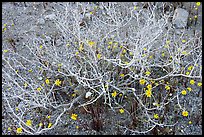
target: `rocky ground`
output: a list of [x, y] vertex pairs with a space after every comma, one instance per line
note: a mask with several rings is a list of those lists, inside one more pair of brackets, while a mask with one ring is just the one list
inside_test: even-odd
[[[26, 42], [27, 38], [32, 33], [36, 35], [41, 35], [43, 34], [52, 35], [59, 32], [59, 31], [54, 24], [51, 19], [54, 15], [52, 9], [53, 7], [60, 10], [60, 6], [54, 3], [50, 3], [45, 9], [42, 4], [36, 3], [35, 7], [32, 3], [20, 3], [16, 2], [14, 3], [6, 2], [2, 2], [2, 27], [3, 29], [3, 24], [7, 24], [7, 33], [3, 33], [3, 42], [6, 42], [6, 39], [10, 37], [17, 40], [17, 51], [22, 51], [21, 45]], [[78, 114], [78, 120], [74, 121], [70, 119], [70, 111], [61, 117], [60, 125], [53, 129], [47, 133], [44, 133], [50, 135], [54, 134], [59, 135], [59, 134], [68, 135], [88, 135], [92, 134], [97, 135], [101, 134], [104, 135], [112, 134], [110, 135], [123, 134], [134, 134], [117, 126], [112, 126], [122, 123], [127, 123], [131, 121], [127, 114], [119, 114], [119, 112], [114, 112], [108, 109], [102, 111], [101, 117], [103, 124], [102, 130], [98, 131], [94, 130], [92, 124], [92, 120], [91, 115], [84, 112], [85, 110], [77, 109], [73, 111]], [[202, 99], [199, 95], [201, 91], [199, 88], [199, 92], [193, 93], [191, 95], [187, 96], [185, 100], [190, 102], [188, 108], [192, 107], [196, 109], [191, 112], [193, 112], [192, 117], [184, 120], [179, 120], [179, 122], [175, 127], [175, 134], [180, 135], [202, 135], [202, 118], [199, 118], [201, 112], [202, 106]], [[202, 30], [202, 5], [196, 10], [191, 10], [194, 9], [193, 4], [189, 3], [184, 3], [183, 9], [186, 9], [189, 14], [189, 17], [193, 18], [196, 15], [198, 15], [197, 21], [186, 31], [190, 34], [195, 30]], [[15, 124], [15, 121], [7, 119], [10, 118], [2, 111], [2, 117], [5, 116], [2, 120], [2, 134], [13, 134], [13, 131], [8, 131], [8, 127]], [[180, 29], [175, 29], [175, 31], [180, 31]], [[187, 123], [191, 120], [192, 124]]]

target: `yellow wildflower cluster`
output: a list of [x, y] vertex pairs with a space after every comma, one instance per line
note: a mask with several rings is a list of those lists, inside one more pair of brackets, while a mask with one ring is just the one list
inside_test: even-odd
[[185, 117], [189, 116], [188, 115], [188, 112], [186, 111], [182, 111], [182, 115]]
[[84, 48], [83, 49], [83, 44], [80, 44], [79, 49], [80, 52], [82, 52]]
[[27, 126], [32, 126], [32, 121], [31, 120], [27, 120], [26, 123]]
[[133, 52], [129, 52], [129, 55], [132, 56], [133, 56]]
[[186, 95], [187, 94], [186, 90], [182, 90], [181, 93], [182, 95]]
[[195, 81], [194, 80], [190, 80], [190, 84], [193, 85], [195, 84]]
[[147, 97], [151, 97], [152, 93], [152, 85], [150, 83], [148, 86], [147, 84], [147, 89], [145, 94], [146, 94]]
[[188, 70], [192, 70], [193, 68], [193, 66], [189, 66], [188, 69]]
[[115, 90], [112, 94], [111, 92], [112, 97], [116, 97], [117, 93]]
[[46, 79], [45, 82], [48, 86], [50, 82], [49, 79]]
[[7, 53], [9, 51], [7, 50], [3, 50], [4, 53]]
[[122, 72], [122, 74], [120, 74], [120, 77], [124, 77], [125, 76]]
[[95, 46], [95, 42], [91, 41], [88, 41], [88, 44], [91, 48], [94, 44]]
[[198, 82], [198, 84], [197, 84], [199, 87], [202, 86], [202, 82]]
[[60, 86], [61, 82], [58, 78], [55, 82], [55, 85]]
[[168, 85], [166, 85], [165, 88], [166, 90], [170, 90], [170, 86]]
[[182, 43], [185, 43], [187, 41], [184, 39], [183, 38]]
[[186, 72], [186, 75], [189, 75], [190, 73], [191, 72]]
[[43, 126], [43, 123], [41, 121], [39, 124], [39, 127]]
[[120, 108], [122, 109], [119, 109], [119, 111], [121, 114], [124, 113], [124, 109]]
[[145, 73], [148, 77], [151, 73], [150, 71], [146, 71]]
[[144, 85], [146, 81], [143, 79], [142, 79], [139, 81], [141, 85]]
[[159, 118], [158, 114], [154, 114], [154, 118], [157, 119]]
[[17, 128], [16, 133], [17, 131], [17, 135], [18, 134], [22, 133], [22, 128]]
[[98, 55], [97, 53], [97, 58], [100, 59], [102, 55], [99, 53]]
[[187, 87], [188, 92], [189, 91], [192, 91], [192, 88], [191, 87]]
[[72, 114], [71, 117], [71, 119], [76, 120], [77, 120], [77, 116], [79, 115], [76, 114]]
[[202, 4], [200, 2], [196, 2], [196, 5], [199, 6]]
[[41, 91], [42, 89], [43, 88], [39, 87], [38, 86], [37, 91]]
[[48, 126], [48, 128], [51, 128], [52, 124], [53, 123], [49, 123]]

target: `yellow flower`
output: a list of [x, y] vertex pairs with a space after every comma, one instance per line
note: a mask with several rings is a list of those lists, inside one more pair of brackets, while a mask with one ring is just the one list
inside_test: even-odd
[[78, 55], [79, 54], [78, 50], [75, 54], [76, 55]]
[[124, 113], [124, 109], [120, 108], [122, 109], [119, 109], [119, 111], [121, 114]]
[[41, 121], [39, 124], [39, 128], [40, 127], [43, 125]]
[[61, 82], [58, 78], [55, 82], [55, 85], [60, 86]]
[[49, 79], [46, 79], [45, 82], [48, 86], [50, 82]]
[[193, 68], [193, 66], [189, 66], [188, 69], [188, 70], [192, 70]]
[[73, 97], [77, 96], [75, 95], [77, 94], [72, 94]]
[[42, 47], [44, 46], [40, 45], [40, 49], [44, 48]]
[[32, 72], [32, 69], [31, 69], [29, 70], [28, 71], [28, 72]]
[[164, 48], [169, 48], [169, 45], [165, 45]]
[[123, 49], [122, 53], [123, 51], [124, 55], [126, 53], [126, 49]]
[[26, 123], [27, 126], [32, 126], [32, 121], [31, 120], [27, 120]]
[[182, 40], [182, 43], [185, 43], [186, 41], [187, 40]]
[[187, 111], [183, 111], [182, 114], [185, 118], [186, 117], [188, 116], [188, 112]]
[[83, 49], [83, 45], [81, 44], [80, 43], [79, 51], [81, 52]]
[[88, 42], [89, 46], [91, 46], [92, 47], [95, 43], [96, 42], [90, 41]]
[[196, 14], [194, 17], [195, 19], [199, 17], [197, 16]]
[[187, 94], [186, 90], [182, 90], [181, 93], [182, 95], [186, 95]]
[[91, 16], [93, 13], [94, 12], [90, 12]]
[[165, 53], [162, 53], [163, 58], [165, 55]]
[[148, 83], [147, 88], [151, 90], [152, 89], [152, 85], [150, 83], [149, 85]]
[[133, 56], [133, 52], [129, 52], [129, 55], [132, 56]]
[[101, 54], [97, 54], [97, 58], [100, 59], [101, 58]]
[[148, 57], [150, 58], [150, 59], [154, 57], [152, 55]]
[[169, 44], [170, 42], [170, 40], [168, 40], [167, 39], [166, 44]]
[[196, 2], [196, 5], [199, 6], [200, 6], [201, 3], [200, 2]]
[[17, 128], [17, 131], [15, 131], [19, 134], [22, 133], [22, 128]]
[[117, 93], [115, 90], [112, 94], [111, 92], [112, 97], [116, 97]]
[[8, 130], [11, 131], [11, 129], [12, 128], [8, 127]]
[[15, 108], [16, 111], [20, 110], [18, 109], [20, 108]]
[[157, 119], [159, 118], [158, 114], [154, 114], [154, 118]]
[[152, 73], [148, 71], [147, 71], [144, 73], [148, 76]]
[[38, 86], [37, 91], [41, 91], [41, 87], [39, 87]]
[[3, 50], [4, 53], [7, 53], [9, 51], [7, 50]]
[[119, 95], [121, 98], [122, 94], [122, 93], [120, 93]]
[[192, 121], [187, 122], [190, 124], [192, 124]]
[[113, 49], [117, 48], [116, 44], [115, 46], [114, 44]]
[[123, 62], [127, 65], [130, 63], [128, 62]]
[[153, 80], [149, 81], [153, 84], [156, 82]]
[[60, 63], [59, 62], [58, 67], [61, 67], [62, 65], [62, 63]]
[[120, 77], [124, 77], [125, 75], [124, 74], [120, 74]]
[[190, 73], [191, 72], [186, 72], [186, 75], [189, 75]]
[[111, 44], [110, 45], [114, 43], [111, 41], [107, 44]]
[[80, 126], [76, 126], [76, 129], [80, 128], [78, 127]]
[[28, 85], [27, 83], [24, 83], [24, 84], [25, 89]]
[[108, 48], [109, 49], [112, 47], [109, 45]]
[[202, 82], [198, 82], [198, 84], [197, 84], [199, 87], [202, 86]]
[[142, 79], [139, 81], [141, 85], [144, 85], [146, 81], [143, 79]]
[[65, 45], [68, 47], [71, 45], [69, 43]]
[[170, 90], [170, 86], [166, 85], [165, 88], [166, 90]]
[[4, 24], [4, 27], [8, 26], [6, 25], [8, 24]]
[[143, 48], [144, 51], [148, 50], [146, 49], [148, 48]]
[[145, 93], [147, 97], [151, 97], [152, 93], [151, 90], [146, 90], [146, 93]]
[[134, 10], [136, 10], [136, 6], [134, 6]]
[[49, 123], [48, 126], [49, 129], [52, 125], [52, 123]]
[[195, 81], [194, 80], [190, 80], [190, 84], [193, 85], [195, 84]]
[[79, 115], [76, 114], [72, 114], [71, 117], [71, 119], [76, 120], [77, 120], [77, 116]]
[[49, 115], [46, 117], [49, 119], [52, 117]]
[[187, 87], [187, 90], [192, 91], [192, 88], [191, 87]]
[[182, 52], [183, 55], [187, 55], [187, 52], [185, 51]]
[[142, 54], [142, 57], [145, 57], [146, 55], [147, 54]]

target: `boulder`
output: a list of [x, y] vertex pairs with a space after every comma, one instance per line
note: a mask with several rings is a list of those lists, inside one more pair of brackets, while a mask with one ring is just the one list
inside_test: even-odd
[[181, 8], [177, 8], [174, 13], [173, 18], [173, 25], [177, 28], [182, 28], [186, 27], [188, 19], [188, 15], [189, 15], [188, 11], [186, 11], [186, 10]]

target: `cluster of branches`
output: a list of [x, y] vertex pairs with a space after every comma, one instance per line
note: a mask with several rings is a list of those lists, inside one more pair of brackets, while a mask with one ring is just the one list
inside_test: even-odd
[[[86, 107], [87, 105], [94, 104], [97, 100], [102, 99], [102, 103], [109, 106], [110, 110], [115, 111], [119, 108], [123, 108], [130, 117], [134, 114], [142, 126], [131, 129], [126, 125], [119, 125], [125, 132], [129, 130], [134, 133], [147, 133], [151, 131], [156, 127], [175, 126], [177, 122], [176, 118], [180, 110], [185, 110], [184, 105], [180, 103], [180, 92], [175, 92], [181, 90], [178, 84], [191, 79], [202, 80], [201, 66], [202, 58], [202, 41], [201, 34], [198, 32], [186, 35], [187, 30], [184, 28], [177, 33], [171, 22], [174, 9], [173, 5], [165, 3], [121, 3], [117, 2], [105, 3], [80, 3], [59, 3], [60, 10], [55, 9], [53, 18], [46, 17], [55, 23], [60, 32], [58, 36], [54, 35], [50, 35], [36, 36], [35, 34], [23, 33], [29, 39], [22, 46], [22, 51], [11, 51], [2, 55], [2, 86], [3, 90], [2, 95], [4, 109], [18, 124], [28, 134], [41, 134], [54, 128], [60, 123], [62, 114], [74, 107]], [[31, 114], [40, 116], [36, 110], [47, 111], [51, 111], [51, 115], [55, 117], [52, 128], [41, 127], [27, 126], [25, 122], [26, 116]], [[137, 109], [130, 113], [127, 109], [130, 102], [126, 102], [124, 98], [118, 102], [119, 94], [123, 97], [127, 96], [129, 100], [133, 100], [137, 102]], [[147, 84], [152, 84], [152, 93], [151, 97], [147, 97], [144, 89]], [[55, 85], [55, 79], [60, 79], [63, 83], [59, 86]], [[160, 120], [152, 118], [154, 113], [158, 113], [161, 118]], [[187, 76], [186, 70], [191, 64], [193, 68]], [[139, 83], [142, 78], [147, 82], [143, 86]], [[46, 79], [50, 79], [50, 85], [46, 84], [42, 85]], [[178, 106], [178, 112], [171, 113], [175, 106]], [[170, 86], [170, 90], [164, 92], [166, 84]], [[111, 95], [115, 90], [117, 94], [115, 98]], [[72, 97], [68, 95], [76, 92], [76, 96]], [[3, 47], [8, 47], [7, 43], [3, 43]], [[36, 90], [41, 86], [41, 91]], [[148, 70], [151, 74], [145, 74]], [[37, 125], [39, 120], [34, 121]], [[18, 112], [14, 108], [19, 108]], [[181, 41], [185, 39], [185, 43]]]

